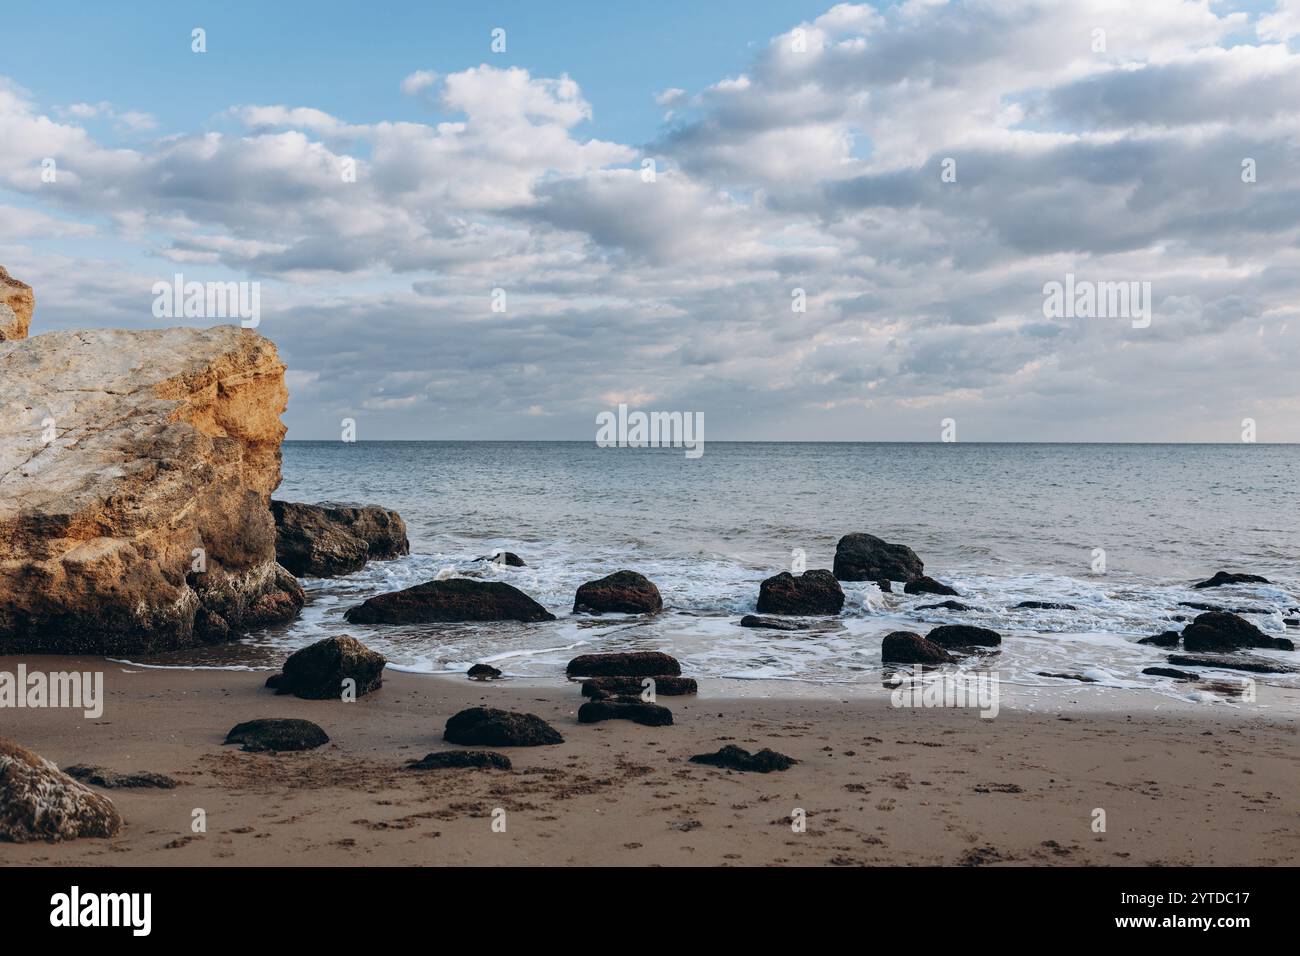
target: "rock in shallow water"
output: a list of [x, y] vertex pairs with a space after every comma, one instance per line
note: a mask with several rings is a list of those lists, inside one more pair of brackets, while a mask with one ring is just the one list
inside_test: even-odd
[[539, 746], [563, 743], [563, 737], [545, 721], [533, 714], [509, 712], [493, 708], [475, 707], [460, 711], [446, 722], [443, 738], [452, 743], [483, 746]]
[[511, 620], [523, 622], [552, 621], [556, 617], [523, 592], [504, 582], [487, 582], [461, 578], [429, 581], [400, 591], [378, 595], [346, 611], [344, 617], [351, 623], [376, 623], [391, 624]]
[[767, 773], [774, 771], [783, 771], [799, 762], [795, 759], [766, 748], [753, 754], [744, 749], [734, 745], [726, 745], [715, 753], [694, 755], [690, 758], [691, 762], [720, 767], [739, 771]]
[[471, 679], [481, 681], [497, 679], [502, 676], [502, 672], [498, 669], [490, 665], [479, 663], [470, 667], [467, 672], [467, 676]]
[[123, 822], [111, 801], [58, 770], [53, 763], [7, 739], [0, 738], [0, 840], [27, 842], [41, 840], [52, 842], [83, 837], [111, 837], [119, 831]]
[[936, 665], [952, 662], [956, 659], [940, 646], [912, 632], [897, 631], [886, 635], [882, 643], [882, 659], [883, 663], [924, 664]]
[[833, 566], [834, 577], [843, 581], [898, 581], [909, 582], [923, 575], [924, 567], [923, 562], [909, 547], [899, 544], [892, 544], [872, 535], [864, 533], [854, 533], [842, 537], [837, 545]]
[[1174, 631], [1165, 631], [1158, 634], [1140, 639], [1137, 643], [1139, 644], [1156, 646], [1161, 647], [1172, 647], [1177, 646], [1181, 638], [1179, 633]]
[[1032, 600], [1021, 602], [1015, 606], [1019, 609], [1063, 610], [1077, 610], [1076, 606], [1066, 603], [1057, 603]]
[[1002, 638], [996, 631], [986, 628], [958, 624], [960, 625], [944, 625], [934, 628], [926, 635], [926, 639], [945, 648], [971, 646], [999, 646]]
[[662, 652], [616, 652], [581, 655], [571, 660], [566, 667], [566, 674], [571, 677], [655, 677], [660, 675], [677, 676], [681, 674], [680, 663], [674, 658]]
[[319, 726], [307, 720], [288, 718], [263, 718], [241, 723], [232, 728], [225, 739], [224, 744], [242, 744], [242, 750], [247, 752], [282, 751], [297, 751], [313, 749], [329, 742], [329, 738]]
[[765, 617], [754, 615], [744, 615], [738, 625], [742, 627], [761, 629], [769, 629], [785, 631], [798, 631], [807, 630], [807, 625], [774, 617]]
[[405, 524], [396, 512], [374, 505], [356, 505], [329, 503], [306, 504], [272, 500], [271, 508], [276, 527], [276, 553], [279, 563], [295, 575], [302, 577], [330, 577], [360, 570], [369, 560], [393, 558], [410, 553]]
[[1177, 680], [1190, 681], [1199, 679], [1199, 675], [1195, 673], [1171, 668], [1160, 667], [1156, 666], [1143, 669], [1141, 673], [1144, 675], [1153, 676], [1169, 677]]
[[818, 616], [839, 614], [844, 604], [844, 592], [832, 573], [823, 569], [805, 571], [799, 577], [785, 571], [761, 582], [756, 610], [761, 614], [796, 615]]
[[907, 582], [903, 591], [908, 594], [932, 594], [944, 596], [961, 596], [955, 589], [928, 576], [922, 575]]
[[410, 770], [465, 769], [489, 769], [512, 770], [512, 764], [508, 757], [495, 752], [478, 750], [454, 751], [434, 752], [417, 761], [409, 761], [405, 767]]
[[968, 606], [958, 602], [950, 600], [934, 604], [920, 605], [914, 609], [918, 611], [922, 610], [941, 609], [956, 611], [968, 611], [972, 609]]
[[655, 585], [641, 574], [627, 570], [620, 570], [601, 579], [584, 583], [577, 590], [573, 609], [575, 613], [597, 613], [655, 614], [662, 610], [662, 601], [660, 593]]
[[350, 635], [342, 635], [321, 640], [296, 652], [286, 660], [282, 673], [273, 685], [279, 694], [291, 694], [306, 699], [343, 699], [345, 680], [353, 680], [356, 698], [382, 687], [382, 674], [387, 661], [384, 656], [366, 647]]
[[1246, 648], [1264, 648], [1284, 650], [1294, 650], [1294, 645], [1289, 639], [1269, 637], [1251, 623], [1231, 613], [1216, 611], [1211, 611], [1199, 615], [1182, 632], [1183, 645], [1186, 650], [1194, 652], [1211, 651], [1229, 651]]
[[296, 617], [305, 599], [300, 585], [275, 559], [275, 531], [269, 496], [280, 480], [281, 413], [287, 404], [283, 365], [269, 340], [233, 325], [209, 329], [55, 332], [0, 345], [0, 441], [0, 654], [24, 652], [119, 654], [172, 650], [233, 637], [246, 630]]
[[636, 697], [619, 696], [591, 700], [583, 704], [578, 710], [578, 721], [585, 724], [614, 719], [623, 719], [647, 726], [665, 726], [673, 724], [673, 717], [670, 709], [661, 705], [640, 700]]
[[1298, 673], [1300, 669], [1289, 665], [1260, 658], [1245, 655], [1239, 656], [1215, 655], [1190, 655], [1174, 654], [1167, 657], [1169, 663], [1178, 665], [1235, 670], [1252, 673]]
[[1232, 573], [1224, 571], [1219, 571], [1212, 578], [1193, 585], [1195, 589], [1202, 589], [1241, 583], [1252, 583], [1269, 584], [1268, 579], [1257, 575], [1242, 573]]

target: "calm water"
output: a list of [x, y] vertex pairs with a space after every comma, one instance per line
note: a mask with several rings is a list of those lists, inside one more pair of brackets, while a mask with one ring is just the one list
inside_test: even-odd
[[[1150, 686], [1169, 693], [1168, 683], [1138, 674], [1165, 656], [1133, 640], [1175, 625], [1182, 600], [1270, 608], [1249, 618], [1270, 634], [1297, 633], [1282, 622], [1300, 596], [1300, 445], [710, 444], [702, 458], [689, 461], [680, 449], [601, 449], [590, 443], [393, 443], [289, 442], [284, 447], [284, 481], [276, 497], [299, 501], [348, 500], [382, 504], [400, 511], [409, 526], [413, 555], [332, 581], [305, 581], [310, 602], [299, 622], [190, 659], [214, 663], [266, 663], [329, 633], [352, 633], [405, 668], [455, 672], [483, 659], [516, 676], [559, 677], [573, 653], [627, 647], [668, 649], [696, 676], [880, 683], [879, 637], [891, 630], [962, 621], [996, 627], [1005, 637], [995, 665], [1004, 680], [1044, 684], [1037, 670], [1082, 672], [1108, 686]], [[847, 584], [844, 616], [809, 634], [758, 632], [735, 626], [740, 615], [753, 611], [761, 579], [789, 567], [794, 548], [806, 551], [808, 568], [830, 567], [839, 536], [860, 530], [912, 546], [933, 576], [956, 586], [973, 612], [912, 611], [935, 596], [882, 595], [872, 584]], [[368, 596], [456, 573], [509, 581], [560, 617], [551, 624], [347, 626], [341, 613]], [[621, 568], [640, 570], [659, 585], [667, 611], [655, 619], [571, 617], [576, 586]], [[1188, 585], [1222, 568], [1263, 574], [1277, 585], [1194, 591]], [[499, 568], [472, 561], [501, 548], [520, 553], [529, 568]], [[1008, 610], [1027, 599], [1072, 603], [1079, 611]], [[1105, 550], [1106, 573], [1093, 573], [1094, 548]], [[1268, 682], [1300, 687], [1288, 676]], [[1295, 661], [1300, 654], [1261, 651]]]

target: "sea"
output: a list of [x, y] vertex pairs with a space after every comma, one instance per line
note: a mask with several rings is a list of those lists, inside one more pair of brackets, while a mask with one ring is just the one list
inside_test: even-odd
[[[942, 623], [968, 623], [996, 629], [1004, 638], [998, 653], [973, 656], [955, 668], [994, 670], [1001, 681], [1027, 687], [1068, 686], [1080, 692], [1135, 687], [1186, 700], [1229, 701], [1235, 695], [1206, 683], [1187, 685], [1140, 672], [1166, 662], [1167, 650], [1137, 643], [1138, 638], [1181, 627], [1199, 612], [1182, 601], [1251, 610], [1246, 618], [1271, 635], [1300, 639], [1300, 629], [1284, 622], [1300, 616], [1300, 446], [1261, 444], [707, 443], [703, 456], [690, 458], [679, 448], [597, 447], [593, 442], [289, 442], [283, 445], [283, 482], [275, 497], [302, 502], [342, 501], [379, 504], [398, 511], [407, 523], [412, 553], [336, 579], [304, 579], [308, 602], [298, 620], [222, 645], [142, 661], [170, 666], [273, 667], [290, 652], [327, 636], [350, 633], [406, 671], [458, 674], [477, 662], [491, 663], [510, 678], [562, 682], [566, 661], [583, 652], [662, 649], [681, 660], [684, 673], [726, 686], [850, 689], [882, 686], [881, 638], [895, 629], [923, 633]], [[739, 618], [754, 611], [761, 580], [791, 567], [830, 568], [840, 536], [863, 531], [913, 548], [929, 575], [954, 587], [970, 611], [918, 610], [944, 597], [881, 592], [873, 583], [844, 583], [846, 603], [839, 617], [814, 619], [803, 633], [741, 628]], [[355, 625], [344, 621], [345, 610], [375, 595], [454, 575], [506, 581], [544, 605], [558, 620], [542, 623]], [[659, 587], [665, 612], [653, 617], [572, 614], [577, 586], [624, 568], [642, 573]], [[1273, 583], [1195, 590], [1191, 585], [1221, 570], [1257, 573]], [[528, 565], [518, 569], [475, 560], [503, 550], [516, 552]], [[1300, 675], [1247, 675], [1268, 686], [1300, 688]], [[1074, 610], [1018, 609], [1022, 600], [1069, 604]], [[1256, 651], [1257, 655], [1300, 664], [1298, 652]], [[1241, 673], [1210, 671], [1209, 677], [1242, 683]]]

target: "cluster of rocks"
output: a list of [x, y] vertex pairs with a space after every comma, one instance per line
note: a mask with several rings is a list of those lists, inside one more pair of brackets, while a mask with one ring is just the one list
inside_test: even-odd
[[580, 723], [594, 723], [611, 719], [624, 719], [648, 726], [672, 725], [672, 710], [656, 702], [658, 695], [673, 696], [698, 693], [697, 681], [682, 676], [680, 663], [669, 655], [659, 652], [616, 652], [581, 655], [571, 660], [565, 669], [569, 679], [583, 679], [581, 694], [590, 699], [579, 708], [578, 719]]
[[[1185, 666], [1235, 670], [1251, 673], [1297, 673], [1300, 668], [1274, 660], [1241, 652], [1257, 649], [1294, 651], [1295, 647], [1292, 640], [1268, 636], [1252, 623], [1231, 612], [1215, 610], [1200, 614], [1180, 632], [1170, 630], [1142, 639], [1137, 643], [1164, 648], [1176, 648], [1181, 644], [1185, 653], [1167, 655], [1168, 663]], [[1186, 680], [1198, 679], [1196, 674], [1165, 668], [1152, 667], [1144, 670], [1144, 674]], [[1255, 576], [1240, 576], [1253, 578], [1251, 583], [1261, 583]]]

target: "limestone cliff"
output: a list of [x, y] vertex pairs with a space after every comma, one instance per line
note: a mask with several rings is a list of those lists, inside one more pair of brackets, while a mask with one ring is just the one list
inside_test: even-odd
[[220, 325], [212, 329], [106, 330], [49, 333], [30, 339], [0, 343], [0, 654], [16, 651], [119, 653], [170, 649], [224, 639], [249, 628], [293, 617], [304, 599], [297, 581], [275, 562], [275, 526], [268, 505], [280, 478], [281, 414], [287, 405], [284, 370], [273, 343], [249, 330]]
[[34, 294], [30, 286], [16, 279], [12, 278], [4, 267], [0, 265], [0, 342], [16, 340], [26, 338], [32, 317], [35, 303]]

